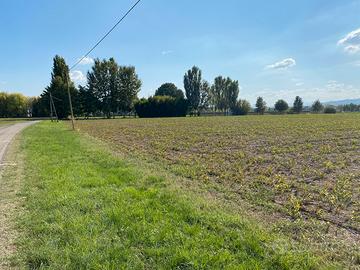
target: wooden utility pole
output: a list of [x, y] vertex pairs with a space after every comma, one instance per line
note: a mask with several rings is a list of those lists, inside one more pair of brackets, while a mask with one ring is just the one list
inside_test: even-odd
[[67, 89], [69, 101], [70, 110], [71, 114], [72, 129], [74, 132], [75, 128], [74, 117], [72, 103], [70, 89], [69, 81], [69, 77], [67, 77]]
[[58, 117], [56, 109], [53, 98], [52, 94], [50, 92], [50, 101], [52, 106], [51, 109], [51, 117], [52, 115], [51, 119], [54, 120], [52, 119], [53, 117], [53, 112], [55, 113], [55, 117], [57, 122], [58, 122]]
[[49, 93], [49, 100], [50, 110], [50, 114], [51, 122], [53, 122], [53, 111], [52, 96], [50, 92]]

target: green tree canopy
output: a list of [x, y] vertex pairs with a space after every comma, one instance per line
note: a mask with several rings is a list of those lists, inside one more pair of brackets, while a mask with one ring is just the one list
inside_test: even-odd
[[279, 100], [275, 103], [275, 110], [281, 113], [286, 112], [289, 108], [288, 103], [284, 100], [281, 99]]
[[41, 99], [38, 105], [43, 108], [40, 109], [47, 115], [50, 115], [49, 108], [50, 101], [49, 97], [51, 93], [58, 116], [61, 119], [68, 117], [70, 114], [70, 108], [68, 100], [68, 86], [72, 96], [77, 96], [77, 90], [74, 85], [74, 84], [70, 79], [69, 68], [66, 64], [65, 59], [57, 55], [53, 60], [53, 65], [50, 84], [44, 91], [41, 95]]
[[256, 103], [256, 112], [259, 114], [263, 115], [265, 113], [266, 109], [266, 103], [262, 97], [258, 97]]
[[108, 118], [114, 113], [121, 111], [125, 112], [131, 110], [133, 104], [137, 97], [137, 95], [140, 90], [142, 84], [137, 75], [134, 67], [119, 66], [113, 58], [108, 59], [110, 60], [102, 60], [96, 59], [91, 71], [87, 73], [88, 83], [87, 87], [89, 92], [98, 100], [99, 108]]
[[238, 101], [237, 101], [235, 106], [232, 109], [233, 116], [234, 115], [246, 115], [251, 111], [251, 107], [250, 103], [246, 100], [240, 100]]
[[316, 113], [318, 113], [324, 110], [324, 107], [322, 103], [318, 100], [317, 100], [313, 103], [312, 107], [312, 111]]
[[211, 99], [211, 87], [208, 81], [203, 80], [202, 83], [200, 93], [200, 98], [199, 109], [202, 110], [207, 110], [209, 107]]
[[31, 110], [31, 106], [30, 99], [19, 93], [12, 93], [0, 92], [0, 117], [26, 117], [30, 111]]
[[228, 110], [233, 108], [236, 104], [239, 93], [239, 85], [238, 81], [234, 81], [229, 78], [225, 78], [221, 76], [219, 76], [215, 78], [212, 88], [211, 92], [214, 105], [215, 106], [215, 110], [218, 110], [228, 112]]
[[191, 110], [193, 111], [198, 109], [200, 102], [200, 93], [202, 85], [202, 73], [200, 69], [198, 67], [194, 66], [192, 69], [188, 70], [186, 74], [184, 76], [184, 87], [187, 99]]
[[302, 112], [303, 108], [303, 102], [301, 97], [297, 96], [296, 97], [293, 104], [293, 108], [294, 112], [298, 113]]
[[184, 95], [183, 91], [177, 88], [175, 84], [171, 83], [164, 83], [156, 90], [155, 95], [156, 96], [168, 96], [181, 99], [184, 99]]

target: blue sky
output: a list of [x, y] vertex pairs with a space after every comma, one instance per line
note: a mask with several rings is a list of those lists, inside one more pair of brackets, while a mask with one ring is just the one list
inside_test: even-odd
[[[204, 78], [211, 82], [218, 75], [228, 76], [239, 81], [241, 86], [240, 96], [254, 103], [257, 96], [263, 96], [270, 106], [279, 98], [292, 102], [296, 95], [301, 95], [307, 104], [318, 98], [325, 101], [360, 97], [360, 0], [276, 0], [272, 1], [258, 0], [225, 0], [221, 1], [189, 0], [172, 1], [158, 0], [144, 0], [120, 27], [91, 54], [92, 59], [113, 57], [122, 65], [134, 65], [143, 83], [141, 96], [150, 96], [163, 82], [174, 82], [179, 88], [183, 88], [182, 79], [186, 70], [196, 64], [202, 69]], [[114, 23], [134, 2], [130, 0], [51, 0], [14, 0], [1, 2], [0, 31], [1, 35], [0, 48], [0, 90], [21, 92], [27, 95], [39, 95], [49, 82], [52, 62], [55, 53], [65, 57], [69, 66], [77, 61]], [[73, 77], [79, 84], [91, 65], [84, 63], [76, 68]]]

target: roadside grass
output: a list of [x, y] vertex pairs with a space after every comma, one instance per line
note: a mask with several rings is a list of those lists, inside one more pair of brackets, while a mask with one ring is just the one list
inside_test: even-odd
[[231, 214], [212, 202], [196, 196], [190, 192], [172, 187], [171, 180], [156, 174], [149, 174], [140, 167], [134, 167], [118, 157], [114, 157], [110, 152], [93, 140], [77, 133], [70, 132], [64, 124], [44, 122], [25, 130], [22, 136], [23, 141], [21, 147], [25, 154], [25, 186], [22, 195], [26, 197], [25, 214], [20, 217], [19, 225], [23, 234], [19, 242], [19, 260], [29, 269], [331, 269], [324, 264], [319, 265], [318, 259], [299, 246], [292, 245], [289, 241], [276, 234], [267, 232], [254, 223], [244, 218], [240, 214]]
[[22, 163], [23, 154], [19, 149], [20, 142], [18, 136], [16, 136], [12, 144], [7, 149], [5, 158], [0, 165], [0, 269], [13, 269], [13, 264], [12, 259], [16, 253], [16, 241], [19, 236], [19, 234], [16, 228], [16, 220], [19, 214], [20, 215], [22, 210], [23, 198], [18, 195], [21, 189], [23, 178], [23, 161]]
[[0, 118], [0, 126], [4, 126], [13, 124], [23, 122], [28, 120], [23, 119], [7, 118]]

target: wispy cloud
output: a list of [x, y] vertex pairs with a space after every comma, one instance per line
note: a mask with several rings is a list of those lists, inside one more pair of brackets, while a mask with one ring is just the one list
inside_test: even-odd
[[90, 57], [85, 57], [84, 60], [83, 58], [79, 64], [82, 65], [90, 65], [94, 63], [94, 59]]
[[70, 76], [71, 80], [78, 84], [81, 84], [85, 82], [86, 81], [86, 77], [83, 73], [83, 72], [79, 70], [75, 70], [71, 72], [70, 71]]
[[360, 45], [349, 45], [345, 47], [344, 50], [349, 53], [351, 54], [355, 54], [359, 52], [360, 52]]
[[161, 53], [163, 56], [168, 55], [173, 53], [173, 51], [171, 50], [164, 50], [166, 51], [162, 51]]
[[351, 54], [355, 54], [360, 52], [360, 28], [349, 33], [343, 38], [338, 41], [338, 45], [343, 46], [344, 46], [344, 51]]
[[305, 84], [301, 79], [297, 78], [292, 78], [291, 81], [295, 83], [295, 86], [299, 87], [304, 85]]
[[269, 69], [288, 69], [288, 68], [296, 66], [296, 60], [292, 58], [287, 58], [270, 65], [268, 65], [264, 68]]

